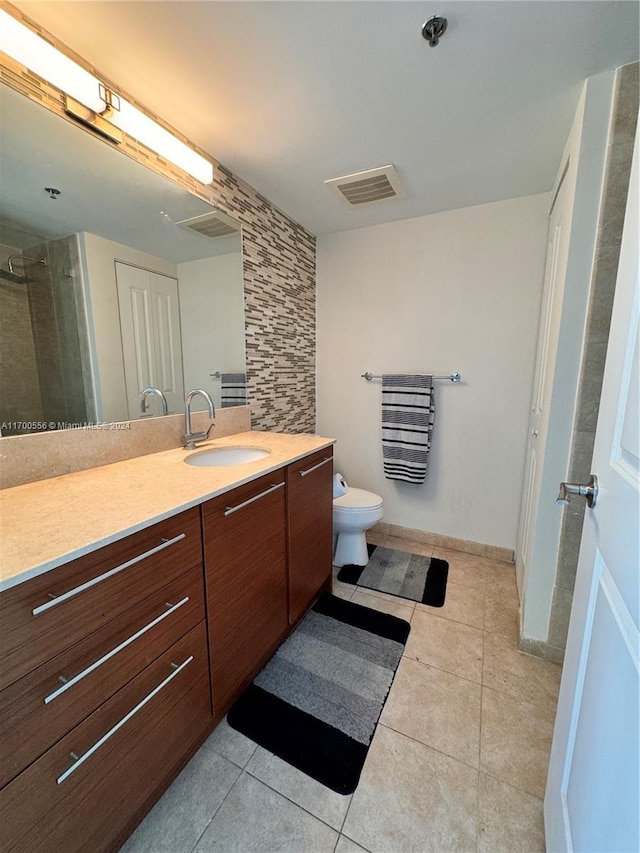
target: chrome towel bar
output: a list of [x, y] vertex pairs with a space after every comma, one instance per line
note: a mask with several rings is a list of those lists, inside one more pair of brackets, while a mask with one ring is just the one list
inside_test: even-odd
[[[432, 379], [443, 380], [449, 380], [453, 383], [457, 383], [461, 381], [461, 376], [459, 372], [452, 372], [451, 374], [445, 375], [433, 375]], [[360, 375], [368, 381], [375, 379], [382, 379], [382, 376], [372, 374], [371, 372], [366, 372]]]

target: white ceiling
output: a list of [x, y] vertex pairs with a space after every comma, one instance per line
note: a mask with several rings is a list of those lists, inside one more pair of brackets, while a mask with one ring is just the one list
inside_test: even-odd
[[[322, 234], [550, 190], [583, 81], [590, 76], [638, 59], [638, 3], [634, 0], [427, 0], [367, 0], [228, 2], [217, 0], [159, 2], [35, 2], [20, 0], [14, 4], [248, 182], [313, 233]], [[390, 163], [395, 165], [407, 189], [408, 196], [351, 209], [324, 186], [323, 180]], [[438, 48], [430, 48], [421, 36], [422, 23], [434, 13], [448, 17], [449, 29]]]

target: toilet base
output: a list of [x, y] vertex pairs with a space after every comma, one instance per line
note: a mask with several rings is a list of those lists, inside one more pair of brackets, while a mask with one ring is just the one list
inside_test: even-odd
[[340, 567], [347, 565], [366, 566], [369, 560], [365, 531], [346, 531], [338, 533], [333, 558], [333, 565]]

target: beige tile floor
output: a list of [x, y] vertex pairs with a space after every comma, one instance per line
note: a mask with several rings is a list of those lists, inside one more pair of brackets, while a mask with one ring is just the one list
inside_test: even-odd
[[542, 803], [560, 673], [560, 668], [516, 651], [517, 596], [513, 566], [392, 537], [376, 537], [377, 544], [447, 559], [450, 567], [445, 606], [438, 609], [335, 582], [334, 594], [409, 620], [413, 627], [355, 793], [347, 797], [335, 794], [222, 723], [126, 843], [124, 853], [263, 853], [282, 850], [291, 853], [446, 853], [537, 853], [544, 850]]

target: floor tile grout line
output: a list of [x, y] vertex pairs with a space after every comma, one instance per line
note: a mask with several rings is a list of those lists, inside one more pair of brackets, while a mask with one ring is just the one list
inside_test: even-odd
[[533, 794], [529, 791], [510, 782], [498, 776], [493, 772], [481, 768], [479, 772], [480, 774], [493, 779], [522, 794], [524, 794], [544, 804], [544, 795], [540, 796]]
[[366, 853], [370, 853], [370, 848], [365, 847], [362, 843], [357, 841], [352, 837], [343, 832], [341, 832], [341, 836], [343, 836], [353, 843], [357, 845], [362, 848], [362, 850]]
[[[484, 689], [485, 687], [503, 695], [537, 706], [547, 705], [548, 708], [552, 703], [554, 712], [557, 707], [558, 696], [556, 691], [555, 698], [548, 694], [544, 695], [542, 703], [536, 702], [523, 697], [521, 693], [512, 690], [506, 689], [501, 685], [496, 685], [487, 683], [486, 678], [486, 646], [487, 636], [499, 636], [512, 642], [511, 638], [505, 637], [502, 635], [495, 634], [489, 631], [483, 630], [483, 647], [482, 670], [482, 679], [481, 684]], [[518, 651], [516, 644], [512, 650]], [[535, 657], [534, 660], [539, 660]]]
[[554, 700], [550, 697], [544, 702], [540, 703], [531, 700], [524, 697], [520, 694], [485, 682], [483, 672], [483, 681], [480, 683], [483, 688], [487, 688], [501, 694], [502, 695], [525, 702], [536, 707], [540, 707], [541, 710], [545, 711], [544, 705], [547, 704], [547, 709], [553, 704], [554, 714], [557, 708], [557, 696]]
[[[499, 694], [526, 704], [540, 711], [550, 710], [550, 709], [542, 707], [540, 703], [535, 702], [528, 699], [499, 689], [493, 686], [482, 683], [481, 686], [482, 690], [489, 690]], [[557, 700], [553, 712], [554, 719], [552, 723], [555, 723], [555, 715], [557, 708]]]
[[[453, 619], [449, 616], [445, 616], [437, 612], [438, 608], [419, 609], [416, 605], [415, 612], [431, 617], [449, 622], [452, 622], [456, 625], [462, 625], [466, 627], [471, 628], [477, 631], [484, 631], [484, 628], [457, 620]], [[422, 605], [422, 607], [428, 607], [428, 605]]]
[[[239, 764], [235, 761], [224, 754], [214, 747], [211, 748], [216, 754], [223, 758], [234, 766], [244, 771], [246, 767], [259, 745], [253, 741], [249, 741], [255, 744], [254, 748], [251, 753], [244, 765]], [[251, 740], [248, 737], [247, 740]]]
[[[499, 686], [491, 684], [487, 684], [485, 680], [485, 665], [484, 652], [485, 634], [493, 636], [503, 636], [501, 635], [494, 635], [486, 631], [482, 631], [482, 640], [483, 650], [481, 660], [481, 677], [479, 681], [444, 668], [434, 663], [421, 660], [406, 653], [403, 653], [402, 658], [415, 661], [415, 662], [459, 678], [470, 683], [478, 685], [482, 687], [486, 687], [504, 695], [521, 700], [533, 705], [539, 704], [525, 698], [518, 694]], [[554, 703], [557, 707], [557, 696], [554, 701], [551, 696], [547, 696], [548, 704]]]
[[214, 810], [209, 820], [203, 830], [200, 834], [195, 844], [191, 849], [190, 853], [195, 853], [196, 850], [203, 836], [206, 832], [213, 821], [218, 812], [226, 801], [234, 787], [235, 787], [245, 771], [240, 768], [236, 764], [232, 765], [241, 771], [240, 772], [219, 804]]
[[552, 661], [548, 661], [523, 651], [518, 648], [517, 642], [514, 642], [514, 638], [505, 635], [490, 631], [486, 629], [482, 629], [484, 634], [488, 634], [493, 637], [498, 637], [509, 641], [511, 645], [510, 651], [514, 651], [525, 659], [537, 662], [535, 665], [546, 670], [550, 667], [554, 667], [558, 669], [560, 674], [563, 666]]
[[[367, 592], [367, 588], [356, 587], [354, 592], [352, 595], [352, 599], [358, 592], [367, 595], [375, 600], [382, 601], [391, 604], [396, 604], [396, 602], [385, 599], [375, 595], [371, 595]], [[416, 608], [410, 604], [402, 604], [401, 601], [407, 601], [409, 600], [398, 597], [400, 600], [397, 605], [398, 606], [411, 611], [411, 615], [406, 618], [410, 621]], [[370, 608], [374, 610], [378, 608]], [[387, 611], [379, 611], [383, 613]], [[388, 614], [392, 616], [396, 614]], [[405, 618], [404, 616], [397, 618]], [[361, 606], [367, 606], [366, 604]]]
[[[432, 615], [436, 618], [451, 622], [457, 625], [464, 625], [467, 627], [475, 628], [477, 630], [482, 630], [482, 626], [475, 625], [468, 622], [464, 622], [459, 619], [453, 619], [452, 617], [433, 613], [429, 610], [428, 611], [416, 608], [415, 612], [420, 613], [426, 613]], [[423, 607], [427, 605], [422, 605]]]
[[479, 844], [480, 826], [480, 775], [482, 763], [482, 742], [483, 720], [483, 694], [482, 685], [484, 681], [485, 653], [485, 633], [483, 630], [482, 641], [482, 651], [481, 674], [482, 680], [480, 694], [480, 725], [478, 745], [478, 776], [476, 794], [476, 853], [479, 853], [478, 848]]
[[[249, 770], [242, 771], [258, 782], [262, 784], [270, 790], [277, 794], [292, 804], [296, 806], [332, 830], [340, 835], [341, 831], [327, 822], [326, 820], [311, 812], [308, 808], [304, 806], [292, 799], [281, 791], [274, 787], [268, 782], [261, 778], [256, 775]], [[351, 804], [351, 800], [347, 809], [347, 813]], [[344, 818], [341, 825], [341, 827], [344, 823]], [[352, 797], [352, 795], [344, 795], [347, 796]], [[302, 773], [304, 771], [298, 771]], [[341, 797], [342, 795], [337, 794]], [[322, 784], [321, 782], [317, 784]], [[327, 790], [332, 790], [331, 788]], [[346, 812], [345, 817], [346, 819]]]
[[474, 680], [442, 668], [434, 664], [425, 662], [407, 655], [403, 654], [401, 659], [411, 660], [419, 664], [460, 679], [468, 683], [474, 684], [480, 687], [482, 686], [482, 681], [476, 681]]
[[378, 725], [404, 737], [413, 742], [421, 746], [434, 751], [448, 758], [461, 764], [479, 774], [480, 769], [457, 757], [451, 755], [436, 747], [418, 740], [418, 739], [406, 734], [406, 733], [394, 728], [387, 723], [379, 723]]
[[[352, 794], [349, 804], [345, 812], [340, 831], [340, 835], [344, 834], [344, 829], [350, 810], [352, 806], [354, 797], [358, 787], [356, 784], [356, 788]], [[378, 721], [368, 749], [370, 749], [373, 742], [373, 737], [375, 736], [375, 732], [380, 724]], [[366, 765], [366, 755], [365, 757], [365, 765], [364, 764], [361, 772], [364, 772], [364, 766]], [[349, 839], [353, 841], [355, 839]], [[358, 780], [359, 785], [360, 780]], [[351, 836], [346, 836], [349, 838]]]
[[[539, 800], [544, 801], [544, 794], [540, 796], [521, 786], [498, 775], [493, 771], [483, 766], [482, 755], [482, 715], [481, 717], [480, 757], [479, 772], [491, 777], [512, 788], [526, 794]], [[483, 684], [481, 698], [481, 708], [484, 701], [484, 693], [485, 689], [492, 691], [501, 695], [505, 695], [509, 698], [518, 698], [508, 694], [504, 694], [490, 687], [485, 687]], [[538, 707], [534, 703], [530, 703], [526, 700], [520, 699], [519, 701], [524, 702], [534, 708]], [[547, 758], [546, 765], [546, 769], [548, 774], [549, 758]]]

